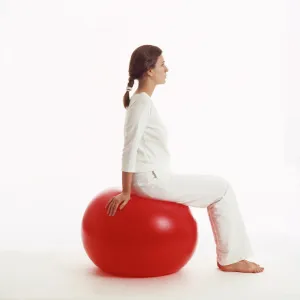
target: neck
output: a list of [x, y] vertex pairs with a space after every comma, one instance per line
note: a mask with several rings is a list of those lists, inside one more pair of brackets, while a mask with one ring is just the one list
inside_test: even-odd
[[148, 80], [147, 84], [143, 83], [144, 82], [139, 82], [139, 85], [135, 93], [140, 93], [144, 92], [148, 94], [151, 97], [153, 93], [156, 86], [156, 84], [152, 82], [149, 82]]

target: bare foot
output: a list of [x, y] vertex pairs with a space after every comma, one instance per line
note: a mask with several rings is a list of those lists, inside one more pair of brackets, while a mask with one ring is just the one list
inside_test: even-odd
[[246, 260], [242, 260], [238, 262], [228, 265], [220, 265], [218, 262], [217, 264], [220, 270], [224, 271], [225, 272], [233, 272], [252, 273], [258, 273], [263, 272], [264, 268], [257, 264]]

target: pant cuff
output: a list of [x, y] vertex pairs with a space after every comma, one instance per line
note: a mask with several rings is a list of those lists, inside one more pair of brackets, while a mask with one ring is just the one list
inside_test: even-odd
[[217, 260], [219, 264], [223, 266], [231, 264], [236, 263], [242, 260], [248, 259], [253, 256], [253, 254], [252, 250], [250, 250], [243, 254], [240, 254], [242, 253], [234, 255], [232, 254], [231, 253], [218, 255], [218, 256]]

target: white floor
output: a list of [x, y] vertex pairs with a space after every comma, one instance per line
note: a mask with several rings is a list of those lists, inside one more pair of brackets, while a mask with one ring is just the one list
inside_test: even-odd
[[178, 273], [164, 277], [145, 279], [127, 279], [108, 276], [98, 271], [87, 257], [83, 250], [71, 251], [36, 252], [32, 251], [23, 252], [13, 251], [6, 251], [0, 252], [0, 299], [6, 300], [15, 299], [37, 299], [41, 300], [48, 299], [86, 299], [181, 299], [189, 300], [198, 299], [236, 299], [240, 300], [253, 299], [264, 299], [281, 300], [300, 299], [300, 276], [298, 272], [300, 268], [300, 239], [271, 233], [258, 236], [251, 236], [256, 253], [256, 260], [265, 267], [264, 273], [258, 274], [223, 273], [216, 268], [213, 242], [209, 235], [200, 235], [198, 247], [195, 254], [188, 264]]

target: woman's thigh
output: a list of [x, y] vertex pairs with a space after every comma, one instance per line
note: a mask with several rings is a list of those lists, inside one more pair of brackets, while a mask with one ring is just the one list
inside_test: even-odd
[[136, 194], [147, 197], [180, 203], [192, 206], [202, 207], [206, 207], [209, 205], [222, 198], [226, 192], [229, 184], [226, 180], [219, 176], [208, 174], [177, 174], [172, 172], [154, 171], [136, 174], [133, 184], [133, 189]]

